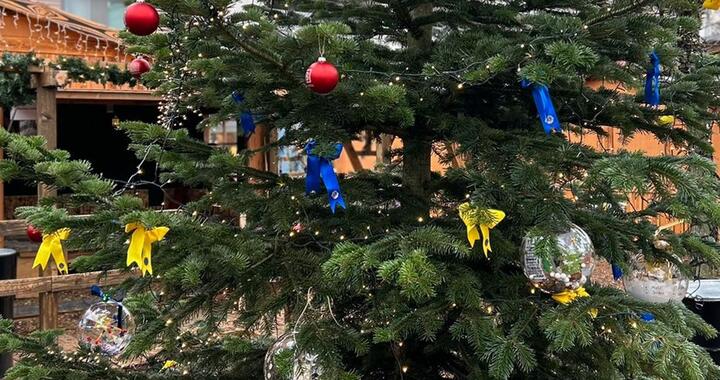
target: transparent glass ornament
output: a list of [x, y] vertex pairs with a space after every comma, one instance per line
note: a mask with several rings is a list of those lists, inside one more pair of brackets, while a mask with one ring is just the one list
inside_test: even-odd
[[291, 331], [280, 336], [272, 346], [268, 350], [265, 357], [264, 366], [264, 380], [318, 380], [322, 374], [323, 370], [319, 363], [318, 355], [305, 352], [298, 352], [295, 337], [296, 333]]
[[80, 344], [87, 346], [92, 350], [107, 355], [113, 356], [122, 353], [131, 341], [134, 334], [136, 325], [133, 317], [129, 311], [119, 303], [112, 300], [104, 302], [99, 302], [92, 305], [88, 308], [79, 322], [80, 340]]
[[587, 233], [575, 224], [571, 224], [567, 230], [549, 237], [545, 236], [529, 234], [524, 238], [521, 247], [523, 255], [523, 265], [524, 273], [533, 285], [542, 291], [548, 293], [556, 293], [568, 290], [574, 290], [583, 286], [591, 275], [594, 268], [594, 246]]
[[673, 263], [663, 260], [647, 260], [641, 255], [636, 255], [631, 262], [631, 271], [623, 276], [623, 282], [627, 293], [638, 299], [652, 303], [663, 303], [671, 301], [679, 302], [686, 296], [689, 284], [689, 279], [684, 276]]

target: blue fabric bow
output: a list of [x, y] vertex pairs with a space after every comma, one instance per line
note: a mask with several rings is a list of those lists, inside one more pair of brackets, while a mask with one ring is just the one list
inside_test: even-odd
[[[108, 302], [113, 298], [108, 294], [104, 293], [99, 285], [93, 285], [90, 290], [92, 295], [99, 297], [103, 302]], [[123, 306], [120, 300], [116, 300], [118, 307], [117, 316], [116, 318], [118, 327], [121, 328], [123, 327]]]
[[[256, 128], [253, 115], [250, 111], [243, 111], [240, 115], [239, 120], [243, 130], [243, 135], [247, 137], [254, 133]], [[244, 103], [244, 97], [239, 91], [235, 91], [231, 94], [233, 99], [238, 106]]]
[[612, 271], [614, 280], [616, 280], [616, 281], [622, 278], [623, 274], [622, 268], [619, 266], [615, 264], [612, 264]]
[[658, 106], [660, 103], [660, 76], [661, 72], [660, 67], [660, 59], [654, 50], [650, 55], [650, 60], [652, 65], [647, 71], [645, 91], [645, 102], [652, 106]]
[[655, 317], [652, 313], [648, 312], [641, 312], [640, 314], [640, 318], [643, 322], [650, 323], [655, 321]]
[[311, 141], [306, 144], [305, 150], [307, 155], [306, 194], [312, 194], [321, 191], [321, 178], [329, 195], [329, 202], [332, 212], [335, 213], [336, 205], [346, 209], [345, 203], [341, 193], [339, 183], [331, 161], [339, 157], [343, 149], [343, 145], [339, 143], [335, 145], [335, 151], [333, 155], [329, 157], [322, 157], [312, 153], [313, 150], [317, 145], [315, 141]]
[[545, 85], [532, 83], [524, 78], [521, 83], [522, 88], [531, 88], [534, 100], [540, 120], [547, 135], [553, 132], [562, 132], [561, 126], [556, 111], [552, 102], [548, 88]]

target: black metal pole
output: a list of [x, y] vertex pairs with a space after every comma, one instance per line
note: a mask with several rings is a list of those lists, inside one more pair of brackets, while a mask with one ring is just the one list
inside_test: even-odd
[[[0, 280], [8, 280], [16, 278], [17, 257], [17, 253], [15, 250], [6, 248], [0, 248]], [[7, 297], [0, 297], [0, 315], [5, 319], [14, 319], [14, 296], [9, 296]], [[4, 376], [7, 370], [13, 366], [12, 353], [4, 353], [0, 355], [0, 378]]]

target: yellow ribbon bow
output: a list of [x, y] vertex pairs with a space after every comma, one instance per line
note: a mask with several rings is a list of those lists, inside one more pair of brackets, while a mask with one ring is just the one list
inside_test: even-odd
[[172, 360], [167, 360], [164, 364], [162, 368], [162, 370], [166, 370], [167, 369], [172, 368], [178, 365], [178, 364], [176, 361]]
[[574, 302], [577, 298], [588, 297], [590, 296], [584, 288], [581, 287], [575, 290], [566, 290], [552, 295], [552, 298], [557, 302], [564, 305]]
[[43, 271], [47, 266], [51, 255], [52, 255], [58, 270], [61, 274], [68, 274], [68, 270], [62, 245], [62, 241], [68, 239], [70, 234], [70, 229], [64, 228], [49, 234], [43, 234], [43, 240], [37, 252], [32, 269], [40, 266]]
[[599, 313], [599, 309], [595, 308], [590, 308], [588, 311], [588, 313], [592, 318], [593, 319], [597, 318], [597, 317]]
[[[500, 210], [488, 209], [482, 210], [474, 207], [469, 203], [464, 203], [459, 206], [459, 212], [460, 216], [467, 228], [467, 237], [470, 243], [471, 247], [474, 247], [476, 241], [480, 239], [480, 233], [482, 233], [483, 241], [483, 250], [486, 258], [491, 251], [490, 238], [490, 229], [494, 228], [499, 223], [505, 218], [506, 214]], [[490, 217], [488, 222], [487, 216]], [[477, 230], [479, 225], [480, 231]]]
[[667, 125], [674, 126], [675, 122], [675, 117], [671, 115], [662, 115], [664, 116], [659, 116], [658, 120], [661, 125]]
[[125, 226], [125, 232], [133, 232], [127, 254], [127, 261], [126, 265], [130, 266], [135, 262], [139, 267], [144, 277], [146, 273], [152, 274], [151, 254], [152, 252], [152, 243], [162, 240], [169, 230], [169, 227], [158, 227], [147, 230], [141, 223], [130, 223]]
[[720, 0], [705, 0], [703, 4], [703, 7], [706, 9], [716, 10], [720, 9]]

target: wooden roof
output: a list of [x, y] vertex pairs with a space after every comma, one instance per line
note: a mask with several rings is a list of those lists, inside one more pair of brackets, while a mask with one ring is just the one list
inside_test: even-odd
[[6, 11], [10, 11], [17, 14], [29, 16], [34, 19], [37, 23], [45, 23], [49, 22], [85, 35], [110, 42], [116, 45], [120, 45], [121, 41], [118, 36], [118, 31], [98, 23], [72, 14], [45, 4], [30, 0], [0, 0], [0, 7]]
[[[123, 67], [134, 58], [127, 54], [116, 30], [90, 20], [69, 13], [49, 5], [30, 0], [0, 0], [0, 47], [5, 52], [20, 54], [33, 52], [40, 58], [53, 61], [61, 57], [75, 57], [84, 59], [90, 63], [113, 64]], [[151, 91], [141, 86], [131, 87], [126, 85], [120, 86], [109, 84], [104, 85], [92, 82], [74, 82], [59, 90], [57, 100], [63, 102], [111, 102], [115, 103], [132, 102], [156, 102], [160, 99], [153, 95]]]

